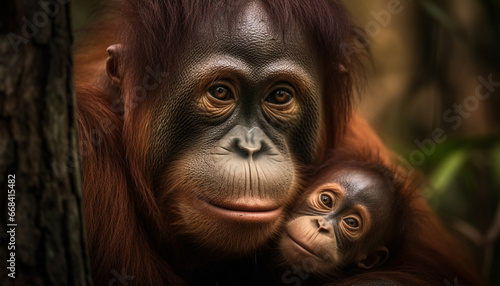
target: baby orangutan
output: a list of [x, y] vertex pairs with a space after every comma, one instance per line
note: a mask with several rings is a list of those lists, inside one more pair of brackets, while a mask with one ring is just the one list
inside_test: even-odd
[[298, 206], [293, 210], [291, 219], [287, 224], [279, 242], [280, 253], [286, 266], [320, 279], [324, 277], [340, 277], [350, 273], [354, 274], [380, 266], [386, 262], [396, 248], [397, 240], [403, 224], [398, 221], [403, 217], [398, 217], [401, 213], [403, 207], [399, 206], [398, 183], [394, 184], [394, 174], [382, 165], [373, 163], [350, 162], [332, 166], [322, 167], [312, 181], [311, 187], [306, 190]]

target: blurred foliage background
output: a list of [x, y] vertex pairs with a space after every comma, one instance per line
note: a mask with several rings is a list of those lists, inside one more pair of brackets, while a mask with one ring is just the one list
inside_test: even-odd
[[[373, 71], [369, 73], [367, 87], [360, 96], [358, 111], [367, 118], [389, 147], [398, 153], [405, 165], [425, 174], [428, 181], [425, 195], [434, 209], [452, 231], [471, 247], [478, 265], [493, 286], [500, 284], [500, 161], [500, 0], [345, 0], [354, 21], [368, 36], [373, 57]], [[73, 0], [72, 5], [76, 40], [81, 36], [78, 30], [91, 22], [90, 12], [100, 4], [103, 0]], [[487, 99], [479, 99], [475, 92], [481, 84], [481, 94], [491, 93]], [[486, 86], [482, 83], [489, 81], [494, 83]]]

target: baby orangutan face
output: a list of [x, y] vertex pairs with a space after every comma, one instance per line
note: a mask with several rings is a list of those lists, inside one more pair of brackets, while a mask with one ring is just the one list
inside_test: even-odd
[[286, 265], [298, 268], [304, 272], [320, 276], [335, 276], [350, 268], [370, 269], [380, 265], [386, 260], [389, 254], [387, 244], [393, 232], [391, 227], [395, 218], [391, 217], [391, 212], [394, 202], [394, 195], [388, 183], [382, 174], [359, 168], [337, 170], [329, 170], [328, 174], [322, 174], [312, 187], [305, 192], [303, 202], [293, 211], [292, 218], [288, 223], [280, 241], [280, 251]]

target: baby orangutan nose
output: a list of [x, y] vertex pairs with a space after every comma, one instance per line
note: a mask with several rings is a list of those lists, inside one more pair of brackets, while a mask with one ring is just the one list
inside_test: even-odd
[[328, 223], [323, 217], [315, 217], [311, 219], [311, 223], [312, 222], [314, 227], [318, 230], [318, 232], [322, 234], [329, 235], [333, 233], [333, 228], [332, 224]]

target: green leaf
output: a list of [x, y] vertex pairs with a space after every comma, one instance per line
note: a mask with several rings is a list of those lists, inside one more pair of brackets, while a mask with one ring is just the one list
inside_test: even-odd
[[445, 157], [435, 170], [430, 176], [430, 182], [434, 189], [438, 193], [442, 193], [451, 182], [454, 179], [465, 163], [467, 159], [467, 153], [466, 149], [457, 149], [452, 152]]

